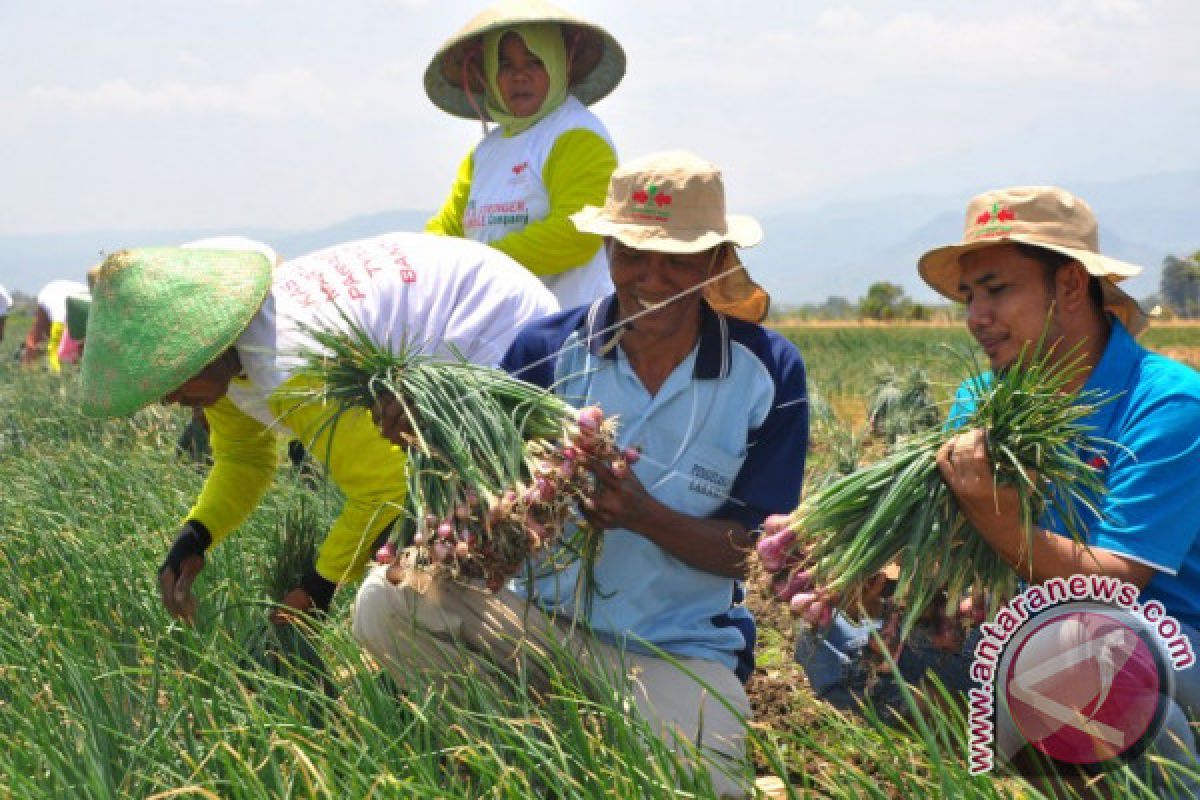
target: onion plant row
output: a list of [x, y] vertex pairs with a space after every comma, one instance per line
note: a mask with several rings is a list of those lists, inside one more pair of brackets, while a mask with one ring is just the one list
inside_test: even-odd
[[[204, 475], [173, 452], [185, 415], [156, 406], [128, 420], [91, 421], [77, 413], [78, 380], [0, 366], [0, 686], [0, 798], [273, 798], [417, 797], [462, 798], [710, 798], [715, 795], [689, 744], [669, 742], [630, 712], [629, 687], [584, 679], [580, 664], [554, 656], [551, 693], [530, 694], [519, 682], [463, 670], [408, 694], [398, 694], [349, 635], [349, 595], [338, 598], [326, 622], [314, 624], [311, 637], [339, 691], [333, 697], [286, 670], [272, 674], [247, 666], [247, 654], [270, 606], [278, 552], [294, 519], [322, 531], [335, 516], [340, 500], [327, 486], [314, 490], [284, 469], [256, 513], [212, 554], [195, 587], [201, 604], [196, 628], [175, 625], [160, 604], [154, 573]], [[958, 797], [987, 799], [1043, 796], [1015, 780], [968, 776], [962, 719], [933, 706], [906, 732], [846, 717], [813, 700], [799, 684], [792, 702], [795, 724], [746, 726], [750, 748], [763, 770], [788, 779], [787, 797]], [[22, 333], [10, 327], [0, 357]], [[1127, 797], [1154, 796], [1133, 786]]]
[[1029, 551], [1034, 525], [1050, 511], [1061, 521], [1062, 531], [1080, 543], [1085, 539], [1081, 509], [1092, 509], [1104, 490], [1101, 473], [1091, 462], [1105, 443], [1094, 438], [1086, 420], [1107, 399], [1092, 391], [1069, 391], [1081, 368], [1077, 355], [1056, 353], [1050, 347], [1029, 349], [1009, 368], [996, 375], [978, 375], [968, 382], [975, 408], [951, 427], [928, 430], [900, 440], [886, 457], [837, 480], [805, 499], [789, 518], [787, 530], [759, 542], [759, 552], [769, 570], [797, 563], [791, 585], [799, 589], [820, 585], [838, 594], [844, 606], [854, 608], [882, 570], [899, 567], [893, 603], [903, 612], [901, 631], [905, 635], [936, 601], [953, 603], [986, 589], [992, 612], [1015, 592], [1019, 577], [970, 525], [941, 476], [936, 460], [938, 449], [961, 429], [984, 429], [987, 452], [993, 468], [993, 486], [1014, 488]]
[[482, 580], [492, 589], [533, 561], [529, 556], [540, 553], [539, 569], [555, 572], [579, 557], [585, 562], [581, 574], [587, 584], [601, 539], [578, 515], [579, 504], [592, 480], [585, 463], [588, 456], [616, 457], [614, 421], [604, 420], [598, 408], [577, 410], [557, 395], [492, 368], [471, 363], [460, 357], [435, 357], [423, 352], [419, 343], [379, 343], [358, 322], [343, 317], [343, 326], [306, 330], [316, 346], [303, 354], [302, 374], [316, 387], [305, 401], [336, 404], [339, 414], [352, 408], [375, 408], [394, 401], [407, 427], [408, 481], [404, 515], [414, 533], [410, 541], [422, 552], [418, 562], [449, 566], [456, 576]]

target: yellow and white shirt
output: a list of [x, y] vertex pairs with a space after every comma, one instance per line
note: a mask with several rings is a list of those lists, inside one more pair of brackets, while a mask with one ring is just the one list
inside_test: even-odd
[[346, 496], [345, 505], [319, 550], [315, 569], [325, 579], [340, 583], [358, 579], [369, 557], [368, 546], [397, 514], [406, 494], [404, 452], [381, 437], [365, 409], [346, 412], [331, 426], [335, 408], [301, 403], [296, 394], [304, 387], [294, 375], [300, 349], [315, 346], [302, 327], [343, 327], [343, 313], [365, 328], [376, 341], [419, 345], [425, 353], [448, 356], [457, 351], [475, 363], [497, 364], [522, 324], [558, 310], [554, 297], [535, 277], [502, 253], [475, 242], [416, 233], [397, 233], [329, 248], [282, 264], [274, 272], [272, 286], [262, 307], [235, 345], [244, 371], [231, 385], [227, 396], [205, 411], [210, 424], [214, 466], [188, 518], [202, 522], [217, 543], [242, 523], [258, 503], [275, 475], [278, 453], [275, 431], [302, 440]]
[[462, 162], [449, 198], [425, 228], [430, 232], [482, 241], [506, 253], [533, 272], [553, 292], [563, 309], [584, 304], [608, 293], [612, 287], [600, 237], [579, 232], [568, 217], [586, 205], [604, 205], [608, 183], [618, 160], [610, 136], [600, 120], [572, 95], [562, 105], [527, 130], [515, 136], [505, 136], [501, 128], [493, 129]]
[[47, 364], [52, 372], [60, 372], [59, 349], [66, 331], [67, 307], [67, 298], [73, 296], [85, 296], [89, 294], [88, 287], [81, 282], [69, 280], [56, 280], [48, 283], [39, 291], [36, 300], [38, 306], [46, 315], [50, 323], [49, 338], [46, 345]]

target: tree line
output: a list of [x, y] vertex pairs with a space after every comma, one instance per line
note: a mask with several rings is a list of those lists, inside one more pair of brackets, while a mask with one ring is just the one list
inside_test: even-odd
[[1181, 318], [1192, 319], [1200, 317], [1200, 250], [1188, 257], [1182, 258], [1170, 255], [1164, 259], [1157, 302], [1162, 308], [1164, 313]]

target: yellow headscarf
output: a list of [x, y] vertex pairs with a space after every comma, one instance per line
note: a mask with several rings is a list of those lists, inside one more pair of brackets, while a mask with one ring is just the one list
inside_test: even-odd
[[[567, 95], [568, 70], [566, 49], [560, 26], [555, 23], [533, 23], [513, 26], [487, 32], [483, 38], [483, 52], [484, 70], [487, 82], [486, 107], [490, 118], [500, 124], [506, 136], [514, 136], [527, 130], [563, 103]], [[501, 40], [509, 33], [514, 33], [521, 37], [527, 49], [541, 60], [549, 76], [549, 85], [546, 97], [537, 111], [528, 117], [514, 117], [504, 102], [496, 81], [499, 67], [499, 48]]]

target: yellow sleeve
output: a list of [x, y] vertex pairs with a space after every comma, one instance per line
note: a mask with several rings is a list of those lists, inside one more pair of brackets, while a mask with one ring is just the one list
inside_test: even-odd
[[554, 275], [585, 264], [595, 255], [602, 242], [601, 236], [580, 233], [568, 217], [587, 205], [603, 206], [610, 178], [617, 165], [615, 150], [599, 135], [587, 129], [576, 129], [564, 133], [558, 137], [549, 154], [543, 170], [543, 178], [549, 198], [549, 209], [546, 217], [490, 243], [537, 275]]
[[305, 445], [314, 459], [322, 464], [346, 498], [343, 507], [318, 551], [316, 570], [323, 578], [339, 584], [358, 581], [371, 555], [370, 544], [400, 512], [406, 493], [405, 452], [382, 437], [365, 409], [349, 409], [333, 423], [334, 409], [331, 405], [297, 403], [295, 396], [302, 383], [295, 379], [283, 384], [272, 397], [271, 408]]
[[65, 327], [64, 323], [58, 322], [53, 322], [50, 327], [50, 331], [46, 354], [49, 370], [54, 373], [61, 373], [61, 365], [59, 359], [58, 351], [65, 331]]
[[240, 525], [256, 507], [273, 480], [278, 462], [278, 444], [275, 434], [260, 422], [241, 411], [226, 396], [204, 411], [210, 427], [210, 440], [213, 457], [213, 465], [199, 496], [187, 517], [202, 523], [212, 536], [215, 545]]
[[427, 221], [424, 231], [436, 234], [462, 238], [464, 234], [463, 221], [471, 188], [473, 168], [473, 149], [460, 164], [450, 193], [439, 212]]

